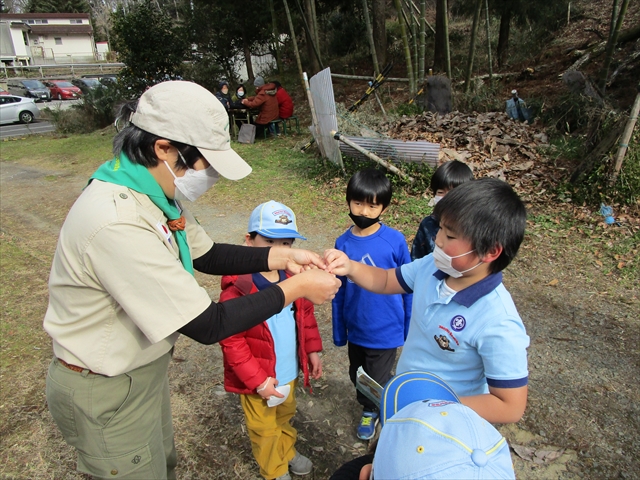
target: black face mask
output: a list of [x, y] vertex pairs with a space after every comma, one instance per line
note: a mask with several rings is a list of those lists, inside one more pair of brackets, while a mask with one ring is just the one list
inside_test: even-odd
[[371, 218], [363, 216], [357, 216], [350, 212], [349, 216], [357, 227], [363, 230], [368, 228], [378, 222], [379, 222], [379, 216], [375, 218]]

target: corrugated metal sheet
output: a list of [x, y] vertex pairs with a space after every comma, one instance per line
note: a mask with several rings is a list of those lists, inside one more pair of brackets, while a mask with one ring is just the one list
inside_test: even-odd
[[332, 84], [330, 68], [326, 68], [309, 79], [309, 87], [312, 95], [321, 134], [317, 139], [313, 127], [311, 130], [314, 135], [315, 141], [322, 145], [320, 149], [330, 161], [338, 165], [342, 166], [342, 159], [338, 143], [330, 133], [338, 129], [334, 94]]
[[[370, 138], [345, 136], [347, 139], [386, 160], [390, 160], [396, 162], [413, 162], [426, 163], [433, 167], [437, 166], [440, 144], [423, 141], [406, 141], [383, 138]], [[366, 159], [367, 157], [350, 146], [340, 142], [339, 149], [346, 155], [355, 158], [359, 158]]]

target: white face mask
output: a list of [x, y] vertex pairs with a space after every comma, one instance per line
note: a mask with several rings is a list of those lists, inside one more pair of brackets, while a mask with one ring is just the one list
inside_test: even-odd
[[439, 196], [438, 195], [434, 196], [434, 202], [433, 200], [434, 205], [438, 203], [441, 199], [442, 201], [443, 196]]
[[[174, 184], [176, 188], [174, 196], [174, 200], [188, 200], [192, 202], [196, 200], [213, 186], [219, 180], [219, 173], [211, 166], [201, 170], [196, 170], [189, 167], [183, 177], [177, 177], [167, 162], [165, 160], [165, 164], [174, 178]], [[184, 164], [188, 165], [180, 152], [177, 152]]]
[[237, 94], [238, 97], [240, 98], [244, 96], [244, 91], [238, 91]]
[[436, 244], [433, 253], [434, 261], [437, 268], [446, 274], [454, 278], [460, 278], [463, 274], [472, 270], [479, 266], [482, 262], [479, 263], [475, 266], [461, 272], [455, 269], [452, 265], [452, 260], [470, 254], [476, 250], [472, 250], [466, 253], [452, 257], [448, 255]]

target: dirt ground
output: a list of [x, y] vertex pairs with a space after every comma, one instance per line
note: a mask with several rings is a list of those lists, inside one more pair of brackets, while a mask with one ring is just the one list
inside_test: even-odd
[[[640, 467], [639, 404], [639, 305], [638, 286], [622, 289], [608, 277], [600, 275], [597, 265], [571, 248], [571, 237], [549, 237], [534, 229], [527, 236], [519, 257], [505, 273], [505, 284], [512, 294], [531, 337], [529, 405], [523, 419], [515, 425], [498, 427], [511, 444], [517, 479], [591, 478], [637, 478]], [[183, 337], [178, 342], [169, 372], [179, 465], [177, 473], [180, 479], [205, 479], [222, 478], [259, 479], [259, 471], [253, 459], [237, 396], [224, 392], [221, 354], [218, 346], [203, 346]], [[1, 200], [2, 230], [0, 241], [11, 242], [32, 255], [21, 270], [10, 274], [17, 278], [26, 275], [33, 276], [32, 286], [23, 299], [25, 320], [39, 330], [46, 305], [46, 283], [58, 232], [68, 210], [87, 178], [2, 161], [1, 165]], [[39, 331], [32, 352], [36, 368], [11, 364], [16, 384], [2, 383], [0, 442], [0, 474], [2, 478], [86, 478], [75, 472], [75, 457], [62, 439], [47, 410], [43, 383], [50, 356], [50, 341], [44, 332]], [[293, 421], [299, 432], [298, 449], [315, 462], [310, 479], [325, 479], [344, 462], [366, 452], [367, 445], [354, 436], [360, 412], [347, 373], [347, 349], [332, 346], [330, 305], [317, 307], [317, 317], [324, 343], [324, 377], [313, 382], [313, 394], [298, 389], [298, 413]], [[192, 210], [215, 241], [240, 243], [250, 211], [244, 206], [218, 205], [195, 203]], [[331, 246], [340, 232], [302, 222], [300, 228], [310, 240], [304, 246], [317, 252]], [[199, 275], [199, 279], [215, 300], [219, 292], [219, 278]], [[5, 402], [17, 398], [22, 399], [20, 404]], [[3, 349], [11, 337], [1, 339]]]

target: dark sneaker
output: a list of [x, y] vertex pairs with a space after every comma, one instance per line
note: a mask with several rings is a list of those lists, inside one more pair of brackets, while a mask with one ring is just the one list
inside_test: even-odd
[[313, 465], [311, 461], [306, 457], [297, 452], [296, 452], [295, 456], [289, 463], [290, 470], [292, 474], [299, 475], [305, 475], [309, 474], [312, 470]]
[[357, 438], [364, 440], [369, 440], [373, 437], [375, 433], [375, 429], [378, 422], [379, 413], [375, 412], [364, 411], [359, 424], [357, 431]]

